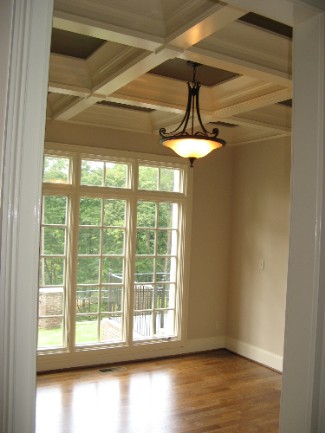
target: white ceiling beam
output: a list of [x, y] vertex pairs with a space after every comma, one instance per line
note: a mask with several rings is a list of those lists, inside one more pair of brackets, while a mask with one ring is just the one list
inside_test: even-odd
[[86, 61], [68, 56], [51, 53], [50, 58], [49, 81], [49, 91], [57, 93], [73, 95], [83, 97], [89, 96], [90, 94], [92, 83]]
[[243, 145], [255, 143], [259, 143], [262, 141], [266, 141], [284, 138], [291, 136], [285, 133], [281, 133], [269, 132], [271, 131], [263, 128], [256, 129], [249, 127], [242, 127], [237, 131], [233, 131], [232, 138], [231, 142], [228, 142], [228, 145], [235, 146], [239, 145]]
[[255, 128], [264, 128], [271, 129], [280, 133], [285, 133], [289, 136], [291, 131], [292, 112], [291, 107], [286, 106], [281, 104], [273, 104], [273, 105], [250, 111], [233, 116], [230, 118], [223, 118], [224, 121], [244, 126], [248, 125]]
[[[143, 58], [144, 65], [140, 73], [141, 62], [135, 61], [134, 65], [140, 78], [134, 79], [135, 72], [130, 79], [132, 68], [128, 65], [125, 72], [125, 78], [122, 73], [103, 86], [98, 86], [98, 93], [92, 93], [91, 97], [75, 99], [72, 103], [69, 102], [66, 106], [55, 111], [55, 115], [61, 120], [67, 120], [93, 104], [104, 99], [126, 104], [152, 108], [158, 110], [180, 113], [184, 111], [187, 94], [187, 87], [182, 82], [152, 74], [142, 74], [143, 70], [152, 67], [147, 64], [154, 59]], [[201, 108], [202, 112], [212, 113], [212, 117], [223, 118], [269, 105], [291, 98], [291, 88], [286, 88], [249, 77], [241, 76], [211, 88], [201, 86]], [[67, 69], [63, 70], [60, 80], [62, 82]], [[120, 88], [122, 78], [127, 85]], [[64, 83], [63, 88], [67, 89], [69, 83]], [[69, 78], [73, 75], [68, 73]], [[54, 84], [50, 83], [51, 89]], [[111, 95], [106, 98], [106, 94]]]
[[263, 129], [270, 130], [270, 131], [289, 136], [291, 135], [291, 130], [290, 126], [282, 126], [278, 124], [270, 123], [266, 120], [263, 121], [262, 119], [257, 120], [252, 117], [247, 118], [239, 116], [235, 116], [223, 119], [223, 121], [234, 124], [240, 126], [249, 126], [250, 128]]
[[152, 125], [150, 117], [150, 113], [119, 108], [100, 105], [93, 105], [86, 110], [81, 112], [73, 118], [72, 122], [77, 123], [122, 130], [133, 132], [138, 132], [152, 134], [153, 132]]
[[[225, 113], [230, 112], [233, 106], [233, 110], [251, 110], [263, 106], [265, 106], [291, 98], [291, 89], [247, 77], [239, 77], [212, 87], [201, 86], [200, 107], [202, 111], [211, 112], [218, 110]], [[151, 74], [148, 74], [133, 81], [110, 96], [108, 99], [131, 105], [138, 105], [148, 107], [159, 110], [175, 112], [184, 111], [187, 98], [187, 86], [182, 82], [172, 79], [162, 77]]]
[[209, 9], [203, 16], [197, 17], [192, 22], [184, 25], [166, 39], [166, 44], [184, 50], [196, 44], [238, 19], [247, 13], [241, 9], [223, 4], [216, 4], [213, 8]]
[[67, 121], [80, 113], [96, 103], [99, 99], [95, 97], [91, 96], [87, 98], [77, 98], [72, 101], [67, 101], [67, 104], [61, 108], [61, 109], [54, 113], [52, 113], [52, 120], [58, 120]]
[[71, 14], [59, 11], [55, 9], [53, 19], [53, 27], [59, 29], [68, 31], [117, 43], [145, 50], [154, 51], [164, 43], [164, 38], [147, 33], [143, 33], [107, 23], [102, 21], [79, 16], [76, 14]]
[[206, 38], [194, 46], [188, 48], [181, 57], [185, 59], [194, 61], [233, 72], [254, 77], [286, 86], [290, 85], [291, 79], [291, 59], [292, 41], [286, 37], [237, 21], [230, 24], [210, 37]]
[[[141, 76], [159, 64], [173, 57], [178, 53], [174, 50], [168, 49], [164, 49], [157, 53], [142, 53], [137, 57], [131, 59], [129, 63], [119, 69], [119, 72], [109, 78], [107, 77], [91, 89], [91, 96], [84, 99], [80, 99], [74, 102], [73, 106], [68, 106], [66, 112], [60, 111], [58, 120], [68, 120], [93, 104], [101, 100], [106, 99], [106, 95], [110, 95], [120, 88], [135, 80], [137, 77]], [[50, 84], [53, 89], [55, 87], [51, 84]], [[66, 85], [62, 87], [66, 89]]]
[[264, 81], [278, 84], [282, 86], [291, 86], [292, 77], [289, 74], [278, 71], [265, 66], [230, 56], [196, 47], [192, 47], [185, 51], [182, 55], [177, 57], [188, 60], [216, 68], [227, 70], [227, 71], [256, 78]]
[[[90, 78], [93, 85], [91, 89], [91, 94], [99, 93], [108, 96], [144, 74], [160, 64], [179, 55], [180, 51], [183, 47], [200, 41], [245, 13], [237, 8], [217, 4], [206, 13], [196, 18], [182, 27], [181, 31], [168, 38], [168, 44], [155, 45], [155, 52], [141, 51], [131, 48], [122, 47], [116, 56], [120, 60], [115, 62], [118, 65], [112, 73], [112, 60], [111, 51], [112, 45], [107, 44], [96, 52], [86, 61], [90, 74]], [[93, 28], [85, 27], [85, 21], [90, 19], [78, 16], [68, 17], [67, 12], [55, 11], [54, 16], [54, 24], [56, 27], [71, 31], [80, 32], [90, 32], [94, 37], [96, 28], [95, 25], [100, 24], [92, 22]], [[87, 104], [80, 100], [74, 105], [74, 109], [68, 108], [68, 114], [59, 113], [67, 120], [72, 116], [74, 112], [80, 112], [83, 107], [88, 107], [91, 101], [97, 101], [97, 99], [87, 97]], [[55, 69], [50, 80], [58, 85], [59, 81], [54, 74], [59, 75]], [[115, 41], [122, 43], [127, 41], [116, 37]], [[97, 68], [93, 65], [100, 65]], [[55, 89], [54, 84], [51, 89]], [[145, 48], [142, 44], [141, 48]]]
[[[146, 73], [168, 59], [176, 57], [223, 69], [242, 75], [213, 88], [201, 87], [201, 114], [205, 122], [221, 120], [240, 125], [236, 131], [242, 130], [246, 141], [274, 135], [288, 135], [291, 126], [282, 122], [264, 107], [291, 97], [291, 40], [237, 21], [246, 12], [234, 6], [202, 0], [174, 0], [173, 6], [166, 3], [163, 16], [159, 17], [159, 1], [146, 2], [135, 0], [126, 8], [120, 2], [112, 2], [106, 5], [101, 1], [76, 0], [72, 2], [56, 0], [53, 23], [56, 28], [106, 40], [105, 44], [86, 60], [52, 54], [49, 89], [57, 95], [49, 95], [48, 112], [52, 119], [151, 133], [162, 125], [168, 127], [176, 125], [184, 112], [187, 95], [187, 89], [183, 82]], [[95, 104], [102, 99], [135, 106], [153, 108], [156, 112], [148, 113]]]
[[258, 96], [254, 96], [252, 99], [247, 98], [246, 100], [239, 103], [235, 103], [219, 109], [215, 110], [213, 114], [218, 118], [223, 119], [227, 117], [236, 115], [242, 113], [260, 108], [290, 99], [291, 97], [291, 91], [285, 88], [278, 90], [270, 91], [269, 93]]
[[134, 58], [124, 65], [112, 76], [106, 76], [98, 85], [93, 88], [93, 92], [109, 95], [145, 74], [152, 69], [164, 62], [175, 57], [179, 54], [179, 51], [169, 48], [164, 48], [154, 53], [150, 53], [146, 52], [142, 53], [136, 58]]

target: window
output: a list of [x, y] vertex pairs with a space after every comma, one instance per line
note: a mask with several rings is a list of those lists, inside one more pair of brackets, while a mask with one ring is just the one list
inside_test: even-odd
[[147, 201], [138, 201], [137, 209], [136, 252], [135, 261], [134, 288], [133, 339], [138, 340], [160, 336], [175, 336], [175, 306], [176, 292], [178, 239], [177, 235], [178, 219], [178, 203]]
[[105, 151], [96, 154], [73, 148], [68, 152], [52, 149], [46, 152], [44, 159], [42, 223], [41, 224], [38, 349], [43, 353], [71, 352], [80, 350], [149, 344], [179, 340], [182, 334], [182, 320], [184, 256], [187, 197], [186, 179], [187, 167], [183, 163], [150, 160], [127, 154]]

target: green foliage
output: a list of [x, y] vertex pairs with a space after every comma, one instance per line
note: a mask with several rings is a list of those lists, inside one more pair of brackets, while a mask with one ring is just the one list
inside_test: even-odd
[[67, 198], [64, 196], [45, 195], [43, 199], [43, 224], [66, 224], [67, 204]]
[[46, 156], [44, 159], [43, 182], [64, 183], [68, 183], [69, 181], [70, 162], [69, 158], [56, 157]]
[[163, 191], [170, 192], [174, 191], [179, 192], [179, 171], [174, 169], [168, 168], [162, 168], [146, 166], [139, 166], [139, 190], [159, 191]]
[[40, 287], [49, 286], [63, 286], [64, 282], [64, 272], [65, 268], [64, 263], [64, 258], [45, 257], [41, 259], [40, 264]]
[[102, 186], [118, 188], [126, 188], [128, 181], [128, 164], [97, 161], [83, 160], [81, 168], [81, 185], [98, 186]]

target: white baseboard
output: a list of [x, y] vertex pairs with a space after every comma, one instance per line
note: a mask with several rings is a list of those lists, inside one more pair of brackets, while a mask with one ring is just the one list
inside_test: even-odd
[[228, 337], [221, 336], [198, 339], [190, 339], [184, 342], [173, 345], [153, 345], [144, 346], [131, 349], [126, 347], [118, 349], [111, 349], [107, 351], [97, 351], [96, 354], [92, 351], [88, 351], [71, 354], [64, 353], [38, 356], [38, 371], [58, 370], [65, 368], [71, 368], [79, 366], [86, 366], [129, 361], [178, 355], [187, 354], [225, 348], [240, 355], [269, 367], [277, 371], [282, 372], [283, 357], [278, 355], [238, 340]]
[[113, 363], [154, 358], [159, 358], [205, 351], [217, 349], [225, 347], [225, 337], [211, 337], [209, 338], [187, 340], [184, 342], [175, 342], [172, 344], [156, 344], [139, 346], [131, 348], [127, 347], [106, 349], [95, 351], [83, 351], [71, 353], [42, 354], [37, 357], [37, 372], [43, 371], [56, 370], [81, 366], [99, 365], [109, 363]]
[[225, 341], [225, 348], [240, 355], [264, 365], [269, 367], [277, 371], [282, 372], [283, 368], [283, 357], [255, 346], [246, 343], [226, 336]]

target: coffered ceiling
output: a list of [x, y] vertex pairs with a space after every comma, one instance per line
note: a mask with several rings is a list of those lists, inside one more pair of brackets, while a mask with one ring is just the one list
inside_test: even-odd
[[290, 135], [291, 123], [291, 28], [216, 0], [55, 0], [51, 49], [47, 117], [57, 122], [70, 122], [158, 135], [160, 127], [173, 128], [178, 124], [184, 113], [187, 96], [186, 80], [192, 80], [192, 70], [187, 64], [188, 60], [200, 63], [196, 76], [202, 85], [200, 97], [201, 115], [208, 128], [219, 124], [220, 136], [230, 144], [240, 144], [265, 139]]

